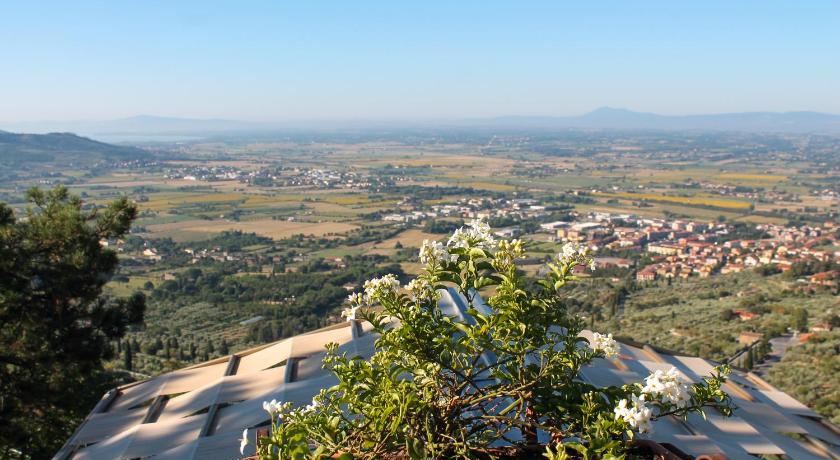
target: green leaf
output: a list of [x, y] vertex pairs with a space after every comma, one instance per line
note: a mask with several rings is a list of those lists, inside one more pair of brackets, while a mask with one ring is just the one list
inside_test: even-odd
[[469, 252], [470, 257], [475, 259], [488, 257], [487, 253], [483, 250], [479, 248], [471, 248]]
[[410, 459], [413, 460], [425, 460], [426, 456], [424, 447], [422, 439], [416, 438], [409, 438], [406, 442], [406, 449]]

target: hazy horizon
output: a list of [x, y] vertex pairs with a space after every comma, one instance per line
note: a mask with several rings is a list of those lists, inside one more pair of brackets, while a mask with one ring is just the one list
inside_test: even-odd
[[357, 2], [210, 4], [203, 2], [83, 3], [44, 2], [8, 5], [0, 19], [0, 49], [7, 64], [0, 76], [0, 122], [116, 120], [142, 114], [178, 118], [265, 121], [474, 119], [510, 116], [576, 116], [604, 106], [668, 115], [808, 111], [840, 114], [840, 59], [836, 59], [840, 43], [840, 3], [821, 0], [797, 3], [712, 1], [695, 4], [665, 2], [572, 4], [538, 1], [398, 4], [366, 0]]
[[411, 117], [331, 118], [327, 117], [272, 119], [257, 119], [214, 117], [188, 117], [172, 116], [144, 113], [112, 118], [58, 119], [0, 120], [0, 123], [12, 125], [18, 124], [59, 123], [91, 123], [148, 119], [188, 121], [201, 121], [238, 122], [258, 124], [305, 123], [379, 123], [384, 122], [407, 123], [463, 122], [500, 119], [557, 118], [571, 118], [580, 117], [606, 110], [624, 111], [642, 115], [655, 115], [669, 117], [717, 116], [767, 113], [780, 114], [810, 113], [840, 116], [840, 111], [837, 113], [808, 110], [772, 111], [744, 111], [689, 113], [680, 113], [666, 114], [636, 110], [632, 108], [609, 106], [599, 106], [579, 113], [567, 114], [501, 114], [489, 116], [459, 117], [440, 116], [436, 117]]

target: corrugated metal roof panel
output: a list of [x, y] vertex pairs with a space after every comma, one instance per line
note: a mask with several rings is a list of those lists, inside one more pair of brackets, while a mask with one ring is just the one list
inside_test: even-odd
[[[219, 359], [124, 387], [105, 413], [92, 414], [68, 443], [69, 447], [96, 443], [78, 449], [73, 459], [123, 459], [150, 456], [162, 459], [228, 459], [238, 455], [239, 438], [243, 429], [264, 426], [270, 419], [261, 406], [264, 401], [274, 399], [305, 405], [322, 389], [337, 382], [321, 365], [325, 344], [337, 342], [343, 352], [368, 356], [373, 352], [376, 337], [369, 324], [361, 324], [355, 331], [345, 323], [239, 353], [234, 375], [224, 376], [230, 360]], [[672, 417], [656, 421], [650, 439], [671, 443], [685, 451], [697, 455], [721, 452], [729, 458], [755, 458], [751, 455], [787, 453], [795, 458], [829, 458], [830, 453], [816, 444], [823, 443], [830, 451], [840, 445], [840, 435], [820, 422], [821, 418], [801, 403], [766, 384], [758, 385], [745, 374], [733, 370], [731, 387], [737, 390], [736, 398], [741, 407], [732, 419], [710, 412], [707, 420], [692, 414], [685, 422]], [[701, 358], [685, 356], [636, 344], [624, 343], [618, 361], [599, 359], [582, 371], [582, 378], [593, 384], [605, 386], [641, 382], [651, 371], [676, 367], [687, 379], [695, 382], [708, 375], [715, 363]], [[446, 290], [442, 294], [441, 308], [457, 317], [467, 317], [464, 302]], [[173, 395], [152, 423], [140, 424], [151, 408], [145, 404], [159, 395]], [[798, 433], [818, 440], [813, 443], [805, 443], [786, 437], [781, 433]], [[586, 330], [582, 335], [592, 337]]]

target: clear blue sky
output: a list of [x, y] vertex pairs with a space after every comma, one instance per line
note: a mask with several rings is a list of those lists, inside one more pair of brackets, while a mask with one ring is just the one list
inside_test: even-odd
[[147, 114], [167, 116], [261, 120], [316, 119], [402, 119], [488, 117], [502, 115], [575, 115], [604, 105], [669, 114], [751, 111], [811, 110], [840, 113], [840, 2], [836, 1], [509, 1], [411, 1], [319, 0], [231, 1], [0, 1], [0, 121], [102, 119]]

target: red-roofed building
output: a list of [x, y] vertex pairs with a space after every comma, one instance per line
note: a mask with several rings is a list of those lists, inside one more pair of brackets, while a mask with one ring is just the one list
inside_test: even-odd
[[810, 281], [812, 284], [816, 284], [824, 286], [834, 286], [838, 277], [840, 276], [840, 271], [825, 271], [827, 272], [816, 273], [810, 277]]

